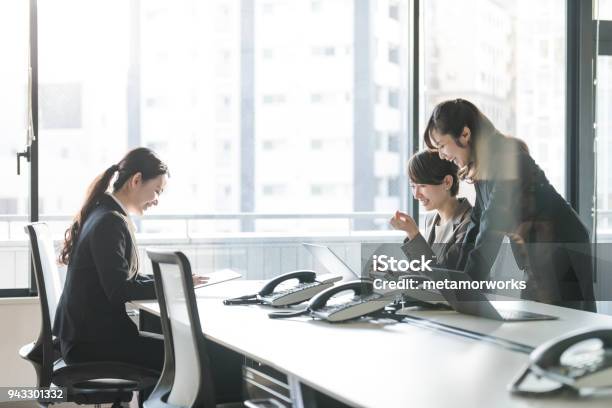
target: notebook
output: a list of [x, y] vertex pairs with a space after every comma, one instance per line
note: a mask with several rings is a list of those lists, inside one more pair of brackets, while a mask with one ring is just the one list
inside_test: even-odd
[[197, 275], [209, 278], [210, 279], [205, 283], [194, 286], [195, 289], [199, 288], [209, 286], [223, 282], [240, 278], [242, 275], [234, 270], [227, 268], [208, 273], [196, 273]]

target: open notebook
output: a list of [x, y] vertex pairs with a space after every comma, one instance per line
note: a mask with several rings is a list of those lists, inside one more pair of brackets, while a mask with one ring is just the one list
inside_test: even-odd
[[194, 288], [199, 288], [208, 286], [231, 280], [237, 279], [241, 277], [241, 274], [231, 269], [226, 268], [222, 269], [212, 272], [208, 273], [196, 273], [197, 275], [207, 277], [210, 279], [205, 283], [194, 286]]

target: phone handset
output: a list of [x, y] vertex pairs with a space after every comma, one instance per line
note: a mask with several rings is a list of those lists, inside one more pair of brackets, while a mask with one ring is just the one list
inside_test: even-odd
[[268, 281], [261, 289], [258, 294], [262, 296], [270, 295], [274, 290], [277, 286], [291, 279], [298, 279], [299, 284], [306, 283], [310, 283], [315, 282], [316, 278], [316, 272], [309, 270], [299, 270], [285, 273]]
[[358, 280], [344, 283], [337, 285], [318, 294], [310, 300], [308, 306], [311, 311], [318, 310], [324, 308], [333, 296], [346, 291], [352, 291], [355, 297], [363, 297], [373, 293], [373, 286], [371, 282]]
[[[331, 322], [340, 322], [354, 319], [374, 313], [381, 310], [395, 299], [398, 293], [392, 293], [385, 295], [374, 292], [372, 282], [368, 280], [357, 280], [339, 284], [323, 291], [309, 301], [308, 306], [304, 309], [292, 312], [276, 312], [268, 314], [270, 318], [281, 318], [294, 317], [302, 315], [307, 315]], [[353, 297], [343, 302], [332, 302], [334, 296], [346, 291], [353, 291]]]
[[578, 391], [585, 389], [587, 393], [603, 388], [612, 389], [612, 328], [592, 328], [573, 332], [542, 344], [531, 353], [527, 369], [514, 381], [510, 388], [514, 393], [538, 393], [537, 386], [539, 385], [533, 376], [541, 382], [548, 381], [551, 388], [545, 392], [557, 391], [565, 386]]
[[[229, 305], [258, 304], [263, 304], [277, 307], [282, 306], [287, 306], [303, 302], [311, 298], [318, 293], [332, 286], [334, 282], [341, 280], [341, 276], [334, 276], [322, 281], [317, 280], [316, 272], [309, 270], [299, 270], [285, 273], [277, 277], [271, 279], [262, 287], [258, 293], [224, 300], [224, 304]], [[297, 285], [278, 290], [277, 287], [283, 283], [297, 278]]]

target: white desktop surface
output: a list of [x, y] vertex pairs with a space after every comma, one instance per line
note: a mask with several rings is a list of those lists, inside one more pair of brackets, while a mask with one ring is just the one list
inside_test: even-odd
[[[268, 319], [267, 314], [270, 308], [256, 305], [226, 306], [222, 304], [222, 299], [256, 292], [261, 285], [261, 281], [233, 281], [196, 290], [202, 329], [206, 337], [233, 350], [298, 378], [306, 384], [352, 406], [377, 407], [525, 407], [611, 407], [612, 397], [581, 399], [565, 394], [561, 397], [529, 398], [514, 396], [507, 391], [507, 386], [523, 368], [527, 360], [527, 355], [493, 344], [410, 324], [378, 321], [332, 324], [303, 317], [282, 320]], [[453, 312], [418, 312], [427, 314], [438, 313], [440, 319], [450, 318], [453, 325], [465, 324], [474, 329], [495, 330], [495, 336], [511, 336], [514, 341], [534, 345], [537, 341], [548, 338], [545, 328], [537, 329], [538, 325], [551, 322], [507, 323], [500, 326], [498, 322], [476, 322], [449, 317]], [[575, 324], [574, 328], [583, 327], [586, 312], [579, 312], [543, 305], [568, 314], [569, 318], [552, 331], [556, 332]], [[159, 315], [159, 308], [156, 301], [133, 302], [140, 308]], [[527, 305], [526, 310], [531, 310], [532, 305]], [[514, 325], [506, 330], [505, 325]]]
[[538, 346], [546, 341], [568, 333], [573, 330], [591, 327], [605, 327], [612, 328], [612, 316], [553, 306], [536, 302], [520, 300], [520, 301], [492, 301], [497, 309], [516, 309], [559, 317], [555, 320], [520, 322], [503, 322], [460, 313], [450, 310], [424, 310], [404, 309], [398, 313], [426, 319], [431, 321], [496, 337], [534, 347]]

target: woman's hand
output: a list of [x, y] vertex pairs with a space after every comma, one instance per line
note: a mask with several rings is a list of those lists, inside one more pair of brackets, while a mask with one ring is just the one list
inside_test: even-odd
[[396, 211], [395, 215], [390, 219], [390, 224], [394, 229], [401, 230], [406, 232], [410, 240], [411, 240], [419, 234], [419, 230], [417, 225], [414, 219], [409, 215], [400, 211]]
[[193, 274], [192, 276], [194, 288], [200, 285], [202, 285], [208, 282], [209, 278], [210, 277]]

